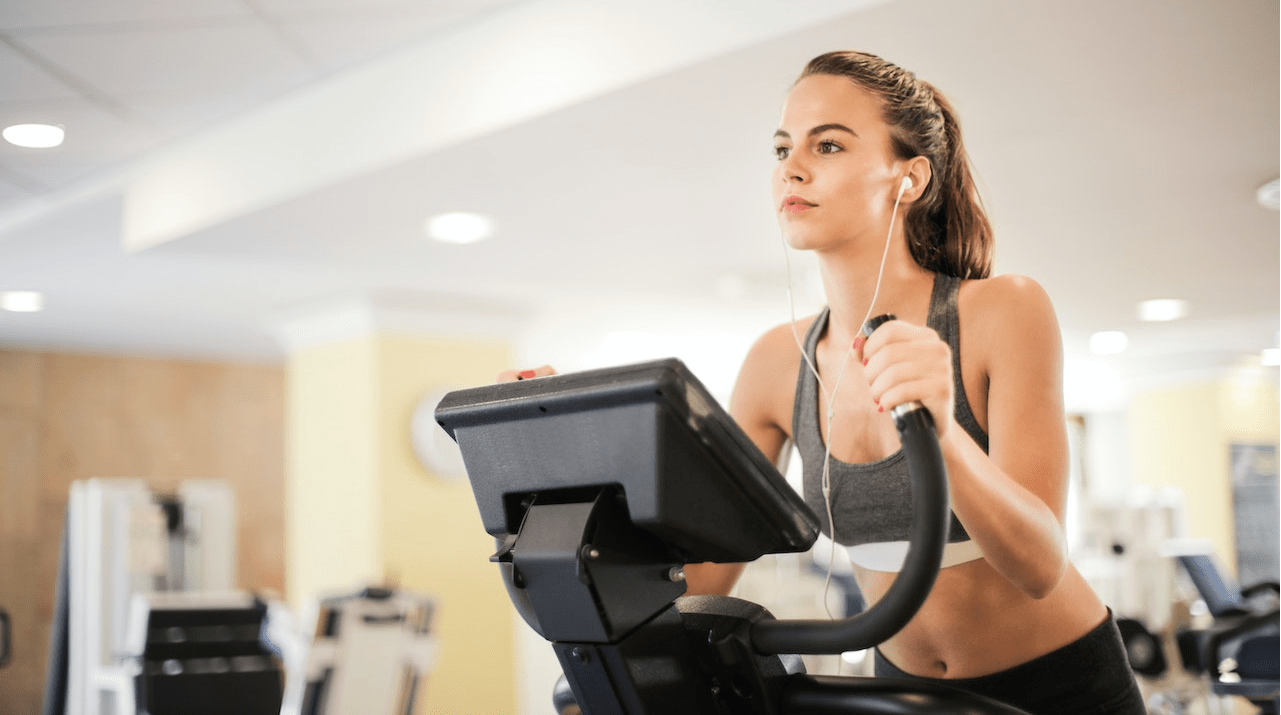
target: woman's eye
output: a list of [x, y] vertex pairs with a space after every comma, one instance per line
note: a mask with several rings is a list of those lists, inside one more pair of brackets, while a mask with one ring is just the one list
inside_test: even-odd
[[842, 147], [834, 142], [830, 141], [822, 141], [817, 144], [817, 151], [821, 154], [828, 154], [837, 152], [842, 150]]
[[776, 158], [781, 161], [785, 159], [789, 156], [790, 152], [790, 148], [785, 146], [775, 146], [774, 151]]

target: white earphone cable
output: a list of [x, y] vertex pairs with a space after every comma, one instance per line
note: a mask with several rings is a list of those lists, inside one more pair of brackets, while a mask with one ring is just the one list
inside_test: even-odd
[[[845, 355], [831, 391], [827, 390], [814, 361], [809, 356], [797, 331], [792, 281], [792, 275], [789, 248], [785, 237], [781, 236], [787, 272], [787, 291], [791, 321], [790, 325], [792, 334], [803, 359], [816, 380], [819, 388], [827, 396], [827, 429], [824, 439], [825, 451], [821, 482], [831, 539], [831, 543], [823, 592], [823, 604], [829, 618], [835, 620], [828, 600], [835, 553], [837, 546], [831, 499], [830, 469], [831, 451], [831, 437], [835, 414], [835, 398], [851, 355], [856, 351], [852, 342]], [[872, 314], [879, 292], [895, 222], [902, 195], [911, 184], [905, 179], [900, 185], [891, 216], [873, 294], [866, 314], [859, 325], [865, 324]]]

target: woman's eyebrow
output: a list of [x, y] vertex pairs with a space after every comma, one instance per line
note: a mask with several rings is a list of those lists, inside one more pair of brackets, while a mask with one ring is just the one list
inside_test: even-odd
[[812, 137], [830, 130], [841, 131], [851, 134], [855, 137], [859, 136], [856, 132], [844, 125], [837, 123], [829, 123], [814, 127], [807, 133]]
[[[819, 125], [809, 130], [808, 135], [812, 137], [827, 131], [835, 130], [836, 131], [842, 131], [850, 134], [857, 138], [859, 135], [851, 129], [844, 125], [837, 123], [829, 123], [827, 124]], [[779, 128], [774, 134], [774, 138], [791, 138], [789, 133]]]

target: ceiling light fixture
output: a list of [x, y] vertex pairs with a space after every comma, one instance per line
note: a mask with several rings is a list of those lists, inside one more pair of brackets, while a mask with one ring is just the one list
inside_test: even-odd
[[59, 126], [40, 124], [19, 124], [6, 127], [1, 134], [5, 140], [17, 146], [28, 148], [50, 148], [62, 145], [65, 135], [64, 129]]
[[1128, 337], [1124, 332], [1116, 331], [1103, 331], [1092, 334], [1089, 340], [1089, 348], [1093, 354], [1101, 356], [1118, 354], [1125, 351], [1128, 346]]
[[1170, 321], [1181, 319], [1187, 315], [1187, 301], [1179, 299], [1155, 299], [1142, 301], [1139, 305], [1138, 315], [1141, 320], [1153, 322]]
[[1256, 199], [1261, 206], [1274, 210], [1281, 209], [1281, 179], [1275, 179], [1264, 184], [1257, 189], [1256, 194]]
[[431, 217], [424, 223], [424, 229], [427, 234], [438, 241], [455, 244], [468, 244], [477, 242], [492, 235], [496, 226], [495, 221], [487, 216], [480, 214], [464, 212], [450, 212]]
[[28, 291], [11, 291], [9, 292], [0, 292], [0, 309], [12, 312], [37, 312], [43, 309], [43, 298], [41, 293]]

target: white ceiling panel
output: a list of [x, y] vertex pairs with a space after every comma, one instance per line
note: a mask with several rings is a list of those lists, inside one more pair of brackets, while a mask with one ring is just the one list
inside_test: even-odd
[[126, 101], [129, 95], [152, 93], [184, 93], [196, 86], [210, 98], [264, 90], [285, 91], [315, 77], [315, 73], [265, 23], [245, 21], [210, 26], [158, 31], [128, 29], [109, 33], [43, 35], [24, 39], [26, 43], [54, 63], [101, 91], [118, 95]]
[[131, 95], [121, 99], [131, 110], [146, 118], [148, 125], [164, 135], [175, 138], [186, 136], [228, 120], [268, 100], [270, 92], [266, 90], [230, 95], [209, 96], [197, 87], [192, 87], [190, 91], [182, 92], [151, 93]]
[[27, 178], [14, 175], [6, 171], [0, 164], [0, 212], [9, 207], [14, 206], [19, 202], [34, 197], [38, 192], [33, 189], [34, 184]]
[[57, 100], [77, 95], [73, 90], [4, 42], [4, 38], [0, 35], [0, 104], [19, 101], [36, 102], [48, 100]]
[[458, 17], [474, 15], [497, 7], [514, 5], [524, 0], [291, 0], [254, 0], [255, 4], [271, 16], [288, 20], [313, 19], [322, 17], [355, 16], [374, 16], [391, 14], [448, 17]]
[[297, 39], [317, 61], [330, 71], [339, 70], [361, 61], [401, 48], [409, 43], [453, 26], [471, 15], [461, 12], [452, 13], [415, 11], [396, 8], [385, 12], [365, 13], [355, 16], [340, 14], [295, 19], [282, 26], [282, 31]]
[[51, 27], [97, 25], [250, 16], [253, 11], [241, 0], [5, 0], [0, 6], [0, 27], [8, 30], [19, 29], [28, 31]]
[[94, 156], [81, 158], [66, 156], [52, 153], [33, 158], [23, 164], [22, 173], [37, 182], [42, 187], [71, 187], [75, 184], [94, 178], [100, 178], [110, 171], [108, 167], [125, 162], [137, 154], [133, 151], [122, 148], [110, 153], [103, 148], [94, 150]]

